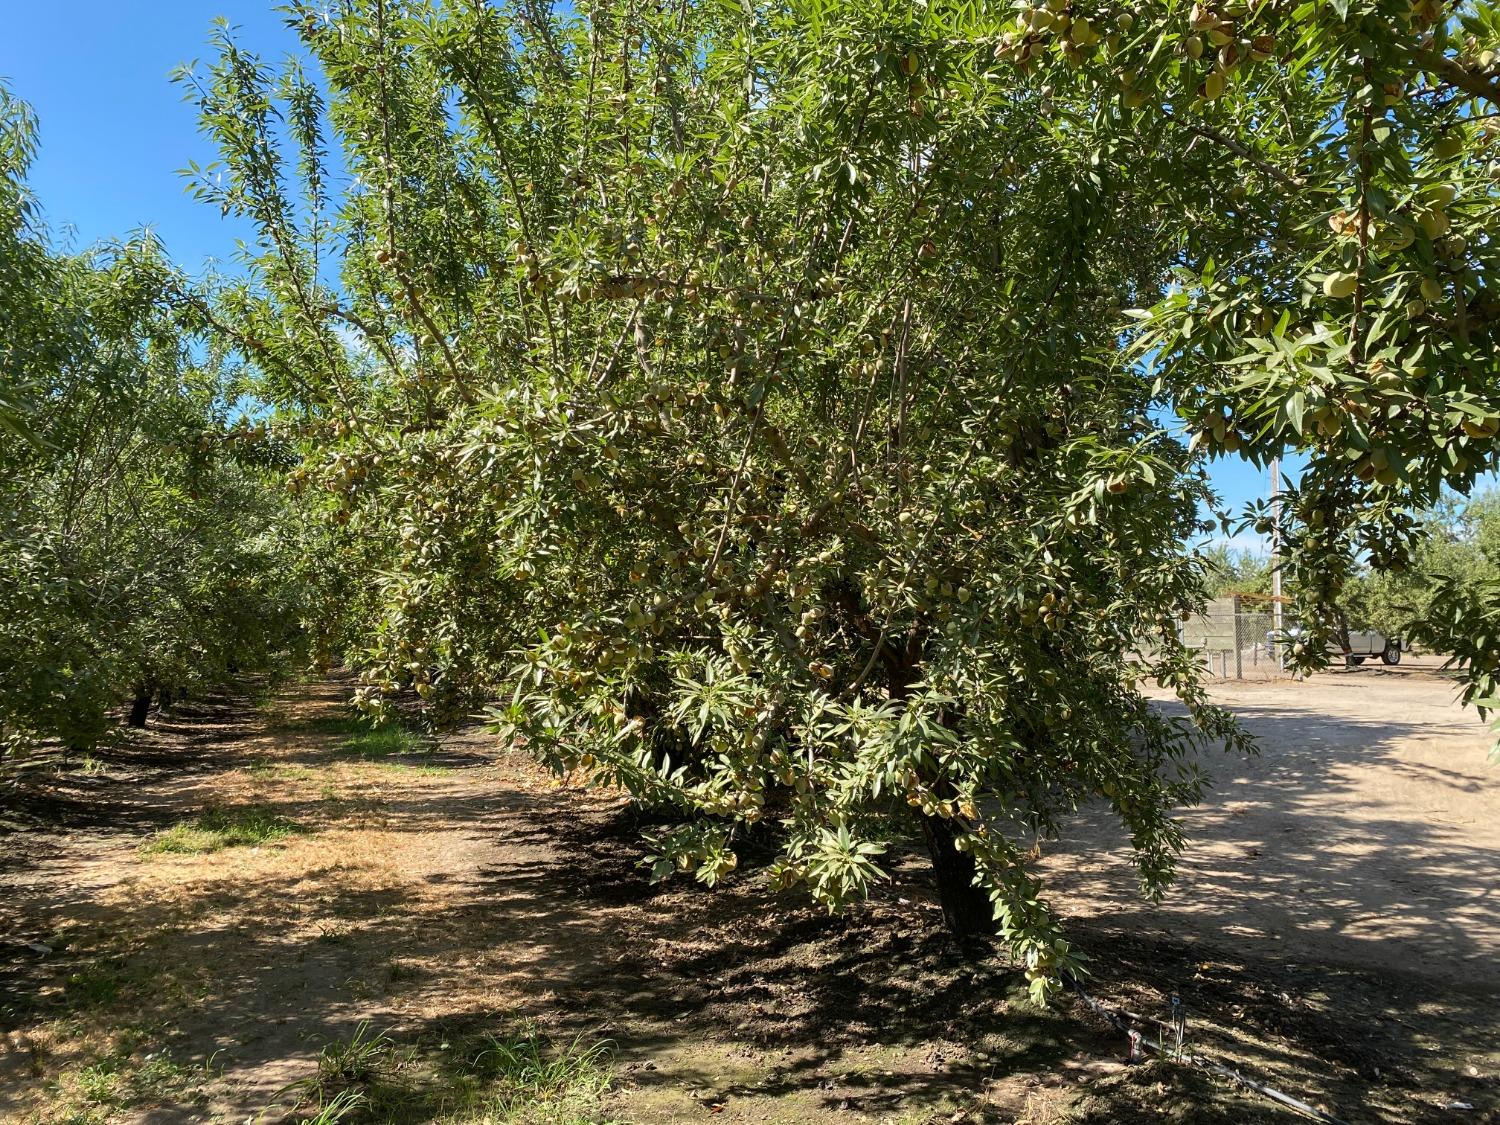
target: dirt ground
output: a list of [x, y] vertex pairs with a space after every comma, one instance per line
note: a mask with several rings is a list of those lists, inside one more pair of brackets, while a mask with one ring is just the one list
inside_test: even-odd
[[1223, 941], [1251, 954], [1375, 969], [1415, 970], [1434, 979], [1500, 989], [1500, 766], [1486, 760], [1495, 735], [1473, 713], [1456, 706], [1454, 688], [1428, 661], [1425, 666], [1370, 667], [1315, 676], [1303, 682], [1220, 682], [1215, 693], [1257, 736], [1262, 752], [1254, 759], [1209, 761], [1216, 782], [1207, 802], [1182, 817], [1191, 845], [1169, 901], [1152, 908], [1137, 897], [1122, 851], [1109, 851], [1103, 819], [1085, 817], [1047, 865], [1072, 914], [1162, 935]]
[[[352, 1039], [365, 1021], [430, 1059], [477, 1030], [534, 1019], [555, 1042], [609, 1043], [615, 1087], [582, 1121], [1203, 1122], [1282, 1122], [1288, 1111], [1186, 1067], [1122, 1065], [1124, 1038], [1074, 1001], [1038, 1011], [1024, 1001], [1023, 979], [1002, 957], [966, 958], [947, 943], [918, 862], [904, 863], [870, 903], [838, 919], [764, 891], [753, 859], [722, 889], [648, 885], [639, 867], [641, 826], [616, 798], [562, 787], [476, 729], [419, 754], [351, 754], [342, 709], [347, 683], [300, 684], [259, 705], [246, 694], [191, 704], [97, 760], [39, 773], [1, 815], [0, 853], [0, 1122], [175, 1122], [281, 1121], [288, 1084], [307, 1078], [324, 1043]], [[1085, 814], [1044, 862], [1095, 970], [1087, 986], [1109, 1004], [1164, 1017], [1173, 990], [1187, 1003], [1190, 1048], [1249, 1071], [1354, 1123], [1500, 1120], [1500, 925], [1494, 898], [1500, 866], [1500, 799], [1482, 728], [1450, 702], [1451, 687], [1429, 672], [1402, 668], [1220, 689], [1263, 742], [1258, 759], [1214, 762], [1220, 781], [1207, 803], [1186, 817], [1193, 842], [1178, 890], [1155, 908], [1134, 898], [1120, 858], [1086, 847], [1103, 828]], [[263, 843], [196, 855], [151, 852], [153, 839], [206, 809], [263, 809], [294, 829]]]

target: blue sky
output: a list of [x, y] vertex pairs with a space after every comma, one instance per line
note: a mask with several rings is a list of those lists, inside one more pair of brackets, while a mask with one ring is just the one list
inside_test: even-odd
[[[270, 0], [155, 0], [122, 4], [117, 0], [76, 0], [67, 4], [12, 4], [5, 17], [6, 36], [0, 37], [0, 76], [37, 111], [40, 122], [40, 152], [30, 180], [54, 233], [72, 227], [79, 246], [151, 225], [178, 263], [197, 273], [212, 259], [228, 267], [246, 229], [188, 196], [177, 170], [193, 160], [206, 164], [214, 159], [213, 147], [197, 131], [195, 111], [168, 77], [175, 67], [206, 55], [211, 20], [222, 15], [239, 28], [240, 41], [273, 61], [296, 49], [296, 36], [283, 25]], [[1215, 463], [1213, 482], [1236, 512], [1247, 501], [1268, 494], [1268, 474], [1234, 458]]]
[[195, 272], [210, 258], [228, 263], [233, 256], [235, 238], [247, 232], [186, 195], [178, 170], [193, 158], [204, 164], [215, 158], [211, 144], [197, 132], [195, 111], [168, 77], [176, 66], [204, 56], [212, 19], [221, 15], [242, 28], [242, 41], [273, 59], [283, 57], [297, 45], [269, 0], [157, 0], [146, 2], [77, 0], [68, 4], [14, 3], [5, 14], [5, 35], [0, 37], [0, 76], [38, 112], [41, 148], [30, 181], [54, 233], [73, 226], [80, 245], [152, 225], [176, 260]]

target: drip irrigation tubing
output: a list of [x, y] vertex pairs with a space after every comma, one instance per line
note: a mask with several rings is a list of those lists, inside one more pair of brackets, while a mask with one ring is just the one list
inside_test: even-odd
[[[1198, 1054], [1184, 1054], [1179, 1050], [1175, 1052], [1177, 1060], [1207, 1070], [1296, 1111], [1328, 1125], [1349, 1125], [1341, 1119], [1308, 1103], [1249, 1077], [1230, 1067]], [[1121, 1014], [1138, 1021], [1155, 1023], [1164, 1027], [1174, 1026], [1165, 1021], [1139, 1016], [1124, 1010], [1118, 1012], [1112, 1011], [1089, 994], [1073, 974], [1064, 972], [1063, 979], [1076, 992], [1086, 1005], [1131, 1039], [1132, 1047], [1137, 1046], [1170, 1058], [1174, 1052], [1142, 1036], [1120, 1018]]]

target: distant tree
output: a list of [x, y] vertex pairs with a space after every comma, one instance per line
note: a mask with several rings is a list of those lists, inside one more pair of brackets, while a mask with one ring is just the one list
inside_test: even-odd
[[291, 542], [277, 464], [287, 451], [257, 429], [229, 424], [237, 409], [236, 379], [221, 350], [204, 347], [196, 315], [157, 245], [145, 239], [75, 255], [51, 249], [24, 184], [34, 138], [30, 113], [0, 87], [0, 389], [0, 696], [0, 748], [13, 755], [42, 737], [87, 749], [105, 735], [109, 708], [134, 697], [134, 717], [142, 721], [155, 693], [217, 681], [230, 666], [261, 667], [294, 644], [301, 614], [285, 578]]
[[1239, 594], [1269, 595], [1271, 591], [1271, 561], [1268, 556], [1246, 549], [1236, 550], [1220, 543], [1201, 552], [1205, 561], [1207, 592], [1210, 597], [1219, 598]]
[[1500, 581], [1500, 494], [1490, 491], [1466, 502], [1452, 497], [1422, 516], [1427, 535], [1420, 540], [1401, 569], [1380, 571], [1366, 568], [1356, 575], [1345, 590], [1343, 604], [1351, 626], [1376, 629], [1390, 636], [1407, 636], [1424, 631], [1422, 623], [1434, 615], [1434, 604], [1444, 590], [1462, 590], [1466, 599], [1481, 595], [1487, 585]]

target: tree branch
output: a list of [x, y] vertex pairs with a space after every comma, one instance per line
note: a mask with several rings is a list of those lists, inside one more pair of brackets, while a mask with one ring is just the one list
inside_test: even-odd
[[1248, 148], [1227, 135], [1211, 127], [1187, 121], [1177, 117], [1165, 107], [1160, 107], [1163, 116], [1194, 134], [1224, 147], [1285, 186], [1297, 189], [1306, 188], [1306, 181], [1299, 177], [1291, 176], [1258, 156]]
[[1500, 78], [1482, 76], [1471, 71], [1456, 61], [1438, 51], [1418, 47], [1413, 52], [1413, 58], [1420, 67], [1440, 77], [1452, 85], [1476, 97], [1484, 99], [1500, 108]]

